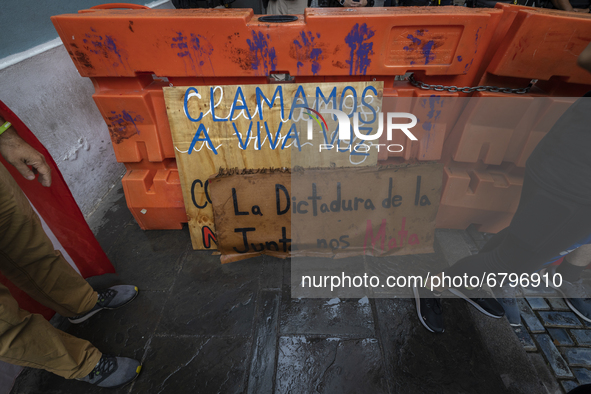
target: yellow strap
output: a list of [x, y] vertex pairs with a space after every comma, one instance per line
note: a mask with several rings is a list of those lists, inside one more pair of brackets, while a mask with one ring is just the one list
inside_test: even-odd
[[6, 130], [12, 126], [13, 125], [9, 122], [7, 121], [1, 126], [0, 127], [0, 135], [2, 135]]

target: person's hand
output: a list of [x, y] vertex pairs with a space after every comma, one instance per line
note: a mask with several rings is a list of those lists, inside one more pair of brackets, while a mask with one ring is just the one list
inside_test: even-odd
[[354, 1], [350, 0], [344, 0], [343, 6], [346, 7], [365, 7], [367, 4], [367, 0]]
[[[22, 176], [29, 180], [35, 180], [35, 172], [39, 174], [38, 180], [43, 186], [48, 187], [51, 185], [51, 170], [43, 155], [32, 147], [20, 137], [12, 127], [0, 135], [0, 154], [21, 173]], [[32, 170], [27, 166], [33, 166]]]
[[589, 8], [582, 9], [578, 8], [574, 8], [573, 10], [574, 12], [585, 13], [589, 13]]

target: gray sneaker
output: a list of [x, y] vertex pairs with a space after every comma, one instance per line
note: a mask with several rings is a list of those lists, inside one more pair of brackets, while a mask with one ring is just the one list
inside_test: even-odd
[[103, 354], [101, 358], [93, 370], [86, 376], [77, 380], [93, 384], [99, 387], [110, 388], [116, 388], [127, 384], [134, 380], [139, 374], [142, 368], [141, 363], [131, 358], [121, 357], [116, 357]]
[[521, 326], [521, 316], [519, 308], [517, 304], [516, 298], [520, 295], [518, 287], [513, 287], [506, 283], [501, 287], [494, 287], [491, 289], [497, 300], [502, 306], [505, 312], [505, 315], [511, 326], [517, 327]]
[[[569, 282], [565, 280], [562, 280], [562, 285], [559, 287], [554, 286], [553, 280], [549, 280], [550, 285], [559, 291], [562, 295], [569, 308], [582, 319], [588, 322], [591, 322], [591, 299], [587, 290], [587, 287], [583, 283], [581, 278], [577, 282]], [[551, 266], [547, 271], [551, 279], [556, 272], [557, 266]]]
[[97, 291], [98, 297], [96, 305], [89, 311], [83, 314], [68, 318], [71, 323], [76, 324], [84, 322], [95, 314], [104, 309], [115, 309], [125, 305], [133, 300], [138, 294], [138, 287], [131, 285], [117, 285], [104, 290]]

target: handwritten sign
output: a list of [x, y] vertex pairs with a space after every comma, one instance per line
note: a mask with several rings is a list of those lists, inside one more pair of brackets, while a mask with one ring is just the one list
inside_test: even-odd
[[[215, 249], [218, 242], [213, 218], [212, 199], [207, 179], [221, 168], [255, 169], [268, 168], [360, 167], [376, 165], [378, 150], [366, 148], [372, 144], [351, 133], [351, 139], [339, 139], [337, 118], [321, 113], [327, 109], [335, 109], [343, 112], [352, 119], [354, 113], [358, 113], [359, 130], [368, 135], [379, 126], [377, 114], [381, 111], [383, 82], [348, 82], [342, 83], [223, 86], [164, 87], [164, 94], [189, 224], [194, 249]], [[334, 149], [325, 149], [329, 144]], [[324, 150], [318, 151], [322, 143]]]
[[377, 256], [412, 254], [433, 252], [435, 221], [441, 192], [442, 168], [440, 164], [426, 163], [398, 167], [310, 170], [296, 172], [263, 170], [230, 172], [209, 179], [209, 187], [214, 213], [218, 244], [224, 263], [255, 256], [262, 253], [284, 258], [290, 256], [344, 257], [367, 254]]

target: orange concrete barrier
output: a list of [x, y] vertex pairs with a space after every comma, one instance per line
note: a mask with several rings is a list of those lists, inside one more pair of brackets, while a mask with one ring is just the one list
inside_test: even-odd
[[444, 162], [476, 163], [481, 162], [487, 165], [500, 165], [505, 162], [513, 163], [519, 167], [524, 167], [527, 159], [537, 144], [569, 106], [574, 102], [575, 98], [541, 97], [535, 97], [531, 95], [515, 95], [509, 96], [498, 93], [478, 92], [470, 99], [446, 140], [443, 156]]
[[405, 148], [400, 152], [389, 152], [381, 149], [378, 154], [378, 160], [399, 159], [406, 161], [438, 161], [442, 159], [444, 143], [450, 133], [451, 129], [460, 113], [465, 100], [453, 100], [460, 97], [460, 93], [442, 92], [435, 92], [416, 88], [402, 87], [396, 90], [388, 91], [384, 90], [383, 112], [405, 112], [414, 114], [418, 120], [417, 126], [413, 127], [413, 133], [419, 141], [412, 141], [403, 134], [394, 134], [392, 140], [388, 142], [386, 134], [382, 134], [379, 142], [383, 144], [399, 144]]
[[123, 187], [128, 207], [142, 229], [182, 229], [182, 223], [186, 223], [187, 219], [178, 172], [175, 164], [174, 168], [155, 170], [140, 169], [128, 170], [122, 180]]
[[500, 168], [480, 170], [460, 166], [454, 167], [447, 165], [444, 169], [442, 195], [436, 222], [438, 228], [453, 228], [464, 229], [473, 223], [478, 231], [496, 233], [508, 225], [517, 208], [523, 182], [522, 171]]
[[[186, 219], [178, 175], [173, 165], [175, 155], [162, 90], [166, 86], [273, 84], [271, 74], [290, 74], [295, 83], [365, 81], [384, 81], [383, 98], [414, 98], [410, 101], [384, 102], [383, 112], [398, 111], [414, 113], [420, 121], [415, 130], [419, 141], [411, 141], [398, 134], [392, 142], [405, 146], [402, 152], [379, 151], [379, 163], [439, 160], [447, 165], [438, 221], [439, 227], [464, 228], [473, 222], [486, 231], [496, 231], [510, 220], [519, 197], [521, 172], [531, 151], [572, 100], [564, 99], [591, 90], [591, 77], [576, 66], [576, 58], [591, 39], [591, 16], [499, 4], [496, 9], [473, 9], [462, 7], [415, 7], [340, 9], [308, 9], [292, 23], [266, 23], [247, 9], [153, 10], [113, 3], [71, 15], [59, 15], [51, 18], [80, 75], [91, 78], [95, 87], [95, 101], [108, 126], [116, 156], [129, 169], [123, 180], [128, 205], [143, 229], [178, 228]], [[539, 80], [526, 96], [457, 89], [485, 85], [513, 88], [525, 88], [533, 78]], [[460, 100], [467, 97], [502, 98], [493, 109], [481, 100], [466, 104]], [[413, 71], [417, 85], [394, 78]], [[421, 83], [443, 86], [421, 90]], [[487, 127], [487, 117], [495, 119], [495, 128]], [[445, 109], [436, 106], [453, 102], [459, 100]]]
[[159, 76], [216, 77], [265, 77], [273, 72], [288, 72], [294, 76], [354, 76], [401, 75], [410, 70], [421, 70], [427, 75], [468, 76], [476, 70], [503, 11], [492, 9], [473, 10], [461, 7], [426, 7], [413, 8], [310, 9], [291, 23], [264, 23], [248, 9], [168, 10], [143, 10], [95, 9], [83, 11], [76, 15], [61, 15], [52, 17], [52, 21], [82, 76], [93, 77], [135, 77], [138, 72], [150, 72]]
[[514, 8], [507, 5], [498, 5], [498, 8], [507, 10], [507, 18], [514, 18], [506, 32], [499, 40], [498, 46], [486, 69], [480, 83], [484, 85], [495, 84], [504, 79], [512, 79], [518, 83], [523, 80], [538, 79], [538, 86], [548, 94], [577, 97], [588, 91], [591, 84], [591, 74], [576, 65], [576, 58], [588, 44], [591, 39], [591, 15], [580, 13], [524, 7]]

